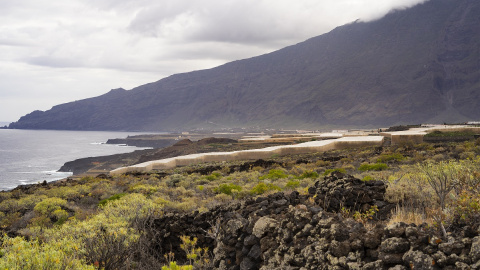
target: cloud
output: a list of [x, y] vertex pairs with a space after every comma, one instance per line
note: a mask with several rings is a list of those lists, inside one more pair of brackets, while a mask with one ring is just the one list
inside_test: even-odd
[[321, 34], [337, 26], [351, 22], [357, 19], [367, 21], [378, 18], [384, 15], [392, 8], [402, 8], [409, 7], [425, 0], [406, 0], [402, 1], [394, 0], [351, 0], [347, 1], [329, 0], [320, 1], [316, 0], [290, 1], [266, 0], [259, 1], [255, 0], [225, 0], [221, 1], [209, 0], [198, 1], [177, 0], [173, 1], [162, 1], [162, 5], [156, 5], [140, 8], [129, 26], [129, 30], [143, 35], [161, 38], [166, 38], [180, 42], [196, 41], [250, 44], [256, 44], [260, 46], [279, 44], [284, 44], [300, 38], [306, 38]]
[[[286, 1], [265, 1], [248, 0], [240, 1], [230, 0], [218, 1], [208, 0], [191, 2], [186, 0], [178, 0], [174, 1], [166, 1], [162, 4], [140, 9], [136, 14], [129, 26], [129, 30], [138, 34], [161, 38], [167, 38], [172, 41], [181, 42], [201, 41], [210, 42], [253, 44], [277, 43], [278, 40], [293, 40], [316, 28], [318, 33], [318, 27], [314, 27], [313, 12], [307, 12], [303, 9], [307, 2], [314, 3], [316, 2], [307, 0], [301, 3], [290, 1], [288, 5], [282, 3]], [[319, 32], [327, 31], [327, 27]]]
[[47, 56], [40, 56], [36, 57], [32, 57], [26, 60], [26, 63], [34, 65], [44, 66], [49, 67], [58, 68], [77, 67], [81, 67], [83, 66], [82, 61], [78, 59], [74, 59], [70, 57], [66, 58], [62, 58]]

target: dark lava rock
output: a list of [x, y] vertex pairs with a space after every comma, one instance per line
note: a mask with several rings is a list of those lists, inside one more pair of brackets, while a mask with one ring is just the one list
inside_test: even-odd
[[180, 235], [186, 235], [198, 238], [197, 247], [206, 247], [213, 252], [211, 260], [215, 269], [235, 270], [240, 269], [394, 269], [468, 269], [477, 269], [480, 264], [480, 237], [466, 238], [461, 228], [457, 237], [448, 242], [428, 241], [436, 238], [435, 232], [426, 226], [407, 225], [403, 222], [386, 226], [381, 223], [367, 227], [352, 219], [346, 219], [325, 202], [333, 197], [342, 205], [350, 207], [351, 211], [357, 209], [354, 203], [349, 202], [350, 198], [356, 197], [361, 204], [372, 205], [376, 201], [383, 201], [387, 206], [391, 204], [383, 200], [386, 186], [381, 182], [366, 183], [348, 175], [334, 173], [323, 182], [317, 182], [309, 195], [301, 195], [296, 192], [288, 194], [278, 192], [265, 197], [251, 198], [241, 202], [236, 201], [228, 204], [218, 206], [202, 213], [169, 213], [161, 218], [149, 221], [144, 231], [150, 245], [144, 247], [151, 254], [158, 254], [158, 260], [162, 260], [163, 253], [173, 252], [177, 261], [186, 262], [185, 254], [180, 247]]

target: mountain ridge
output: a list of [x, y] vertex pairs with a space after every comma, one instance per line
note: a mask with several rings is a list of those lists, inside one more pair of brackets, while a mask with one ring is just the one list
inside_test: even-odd
[[473, 0], [431, 0], [408, 9], [392, 11], [381, 19], [371, 22], [356, 22], [338, 27], [327, 33], [270, 53], [246, 59], [233, 61], [214, 68], [178, 74], [128, 90], [113, 90], [101, 96], [55, 106], [46, 112], [36, 111], [23, 117], [17, 122], [10, 124], [10, 128], [97, 130], [177, 130], [202, 127], [207, 128], [255, 126], [282, 128], [321, 126], [377, 126], [424, 122], [432, 120], [460, 122], [480, 119], [480, 14], [480, 4]]

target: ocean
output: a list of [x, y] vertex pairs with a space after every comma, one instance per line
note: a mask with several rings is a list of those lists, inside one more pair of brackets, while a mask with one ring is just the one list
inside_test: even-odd
[[62, 179], [71, 175], [71, 173], [57, 172], [64, 163], [70, 161], [80, 158], [125, 153], [144, 148], [105, 144], [108, 139], [115, 138], [124, 138], [130, 135], [138, 135], [143, 133], [127, 132], [108, 132], [86, 131], [63, 131], [41, 130], [26, 130], [0, 129], [0, 190], [5, 190], [14, 188], [19, 185], [36, 183], [46, 181], [50, 181]]

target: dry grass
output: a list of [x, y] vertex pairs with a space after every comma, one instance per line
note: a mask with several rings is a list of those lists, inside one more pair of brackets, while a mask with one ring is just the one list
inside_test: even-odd
[[397, 205], [392, 214], [392, 216], [388, 222], [388, 225], [399, 222], [403, 222], [409, 224], [413, 224], [411, 223], [418, 225], [425, 223], [429, 224], [433, 224], [434, 220], [430, 217], [429, 217], [424, 213], [423, 213], [417, 209], [408, 209], [404, 207], [399, 207], [401, 206]]

